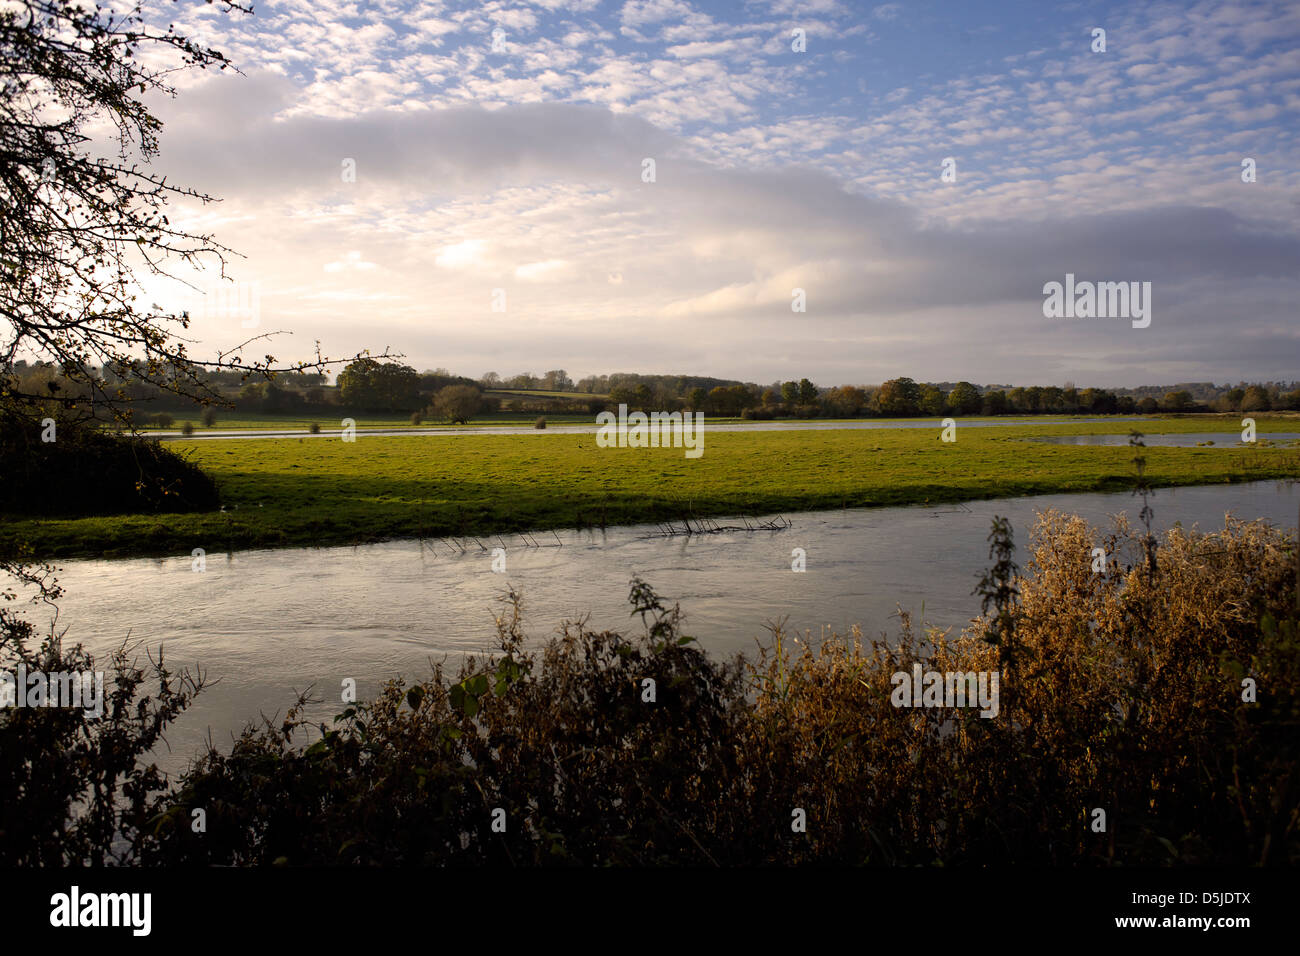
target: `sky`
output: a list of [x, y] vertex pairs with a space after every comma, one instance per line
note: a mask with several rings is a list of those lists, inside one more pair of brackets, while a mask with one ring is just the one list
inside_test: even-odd
[[[239, 284], [216, 294], [213, 274], [148, 289], [163, 306], [193, 311], [192, 336], [211, 351], [263, 332], [291, 332], [251, 353], [308, 358], [317, 339], [328, 355], [392, 349], [417, 369], [445, 367], [459, 374], [628, 371], [709, 375], [765, 383], [807, 376], [820, 385], [873, 384], [902, 374], [924, 381], [1112, 386], [1300, 379], [1300, 172], [1300, 5], [1291, 2], [851, 3], [840, 0], [538, 0], [527, 2], [260, 0], [252, 17], [206, 4], [144, 4], [227, 55], [243, 73], [178, 75], [178, 96], [153, 103], [165, 125], [157, 165], [174, 180], [222, 199], [207, 207], [177, 203], [175, 218], [238, 251], [228, 270]], [[1044, 317], [1045, 283], [1076, 280], [1151, 282], [1151, 320]]]

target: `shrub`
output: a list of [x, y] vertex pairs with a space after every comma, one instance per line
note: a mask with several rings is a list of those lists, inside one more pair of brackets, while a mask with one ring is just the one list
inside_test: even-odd
[[[763, 806], [825, 806], [816, 831], [845, 858], [897, 862], [1086, 864], [1091, 863], [1293, 863], [1300, 855], [1295, 833], [1282, 837], [1282, 819], [1295, 813], [1296, 740], [1279, 744], [1299, 705], [1293, 551], [1282, 534], [1263, 523], [1231, 522], [1215, 536], [1172, 529], [1159, 547], [1157, 572], [1150, 581], [1143, 573], [1142, 531], [1122, 522], [1104, 536], [1080, 519], [1050, 512], [1040, 517], [1028, 574], [1016, 580], [1021, 597], [1001, 642], [990, 644], [988, 617], [956, 639], [937, 633], [915, 636], [905, 616], [903, 638], [894, 646], [843, 639], [792, 656], [781, 643], [765, 659], [758, 728], [783, 728], [770, 745], [773, 789]], [[897, 711], [887, 705], [890, 672], [907, 670], [919, 659], [927, 670], [966, 671], [1003, 667], [1001, 714], [993, 720], [942, 710]], [[1283, 692], [1273, 701], [1243, 705], [1241, 678], [1246, 675]], [[1090, 549], [1098, 543], [1122, 561], [1103, 575], [1091, 572]], [[1090, 833], [1084, 815], [1098, 805], [1108, 810], [1112, 838]]]
[[181, 429], [182, 434], [186, 436], [190, 436], [194, 435], [195, 427], [192, 422], [187, 421], [182, 424]]
[[151, 417], [152, 424], [162, 428], [170, 428], [174, 423], [174, 418], [170, 414], [164, 413], [158, 413]]
[[423, 419], [422, 414], [418, 411], [412, 413], [409, 420], [409, 424], [413, 426], [418, 426], [422, 424]]
[[[123, 647], [112, 655], [99, 700], [101, 713], [77, 707], [6, 707], [0, 710], [0, 784], [6, 796], [4, 826], [0, 827], [0, 864], [7, 866], [79, 866], [131, 862], [152, 819], [164, 806], [161, 798], [168, 784], [156, 766], [141, 762], [162, 739], [162, 730], [186, 708], [204, 684], [187, 673], [173, 674], [163, 666], [162, 653], [146, 667], [139, 667]], [[12, 675], [19, 666], [46, 673], [93, 673], [97, 662], [79, 646], [65, 651], [53, 628], [35, 648], [35, 628], [0, 606], [0, 669]], [[46, 569], [5, 564], [0, 567], [26, 586], [34, 585], [40, 594], [33, 600], [55, 600], [61, 592]], [[156, 681], [158, 689], [150, 694], [145, 686]], [[18, 592], [8, 589], [4, 598], [15, 598]]]
[[[167, 837], [149, 848], [154, 862], [375, 862], [578, 863], [596, 860], [623, 863], [671, 862], [700, 857], [694, 841], [730, 837], [739, 848], [741, 834], [698, 830], [700, 813], [724, 827], [738, 817], [724, 799], [736, 776], [734, 757], [716, 742], [725, 739], [744, 696], [738, 669], [714, 664], [678, 632], [678, 617], [642, 586], [633, 586], [634, 606], [647, 617], [646, 633], [632, 640], [571, 625], [538, 654], [525, 651], [517, 598], [497, 623], [502, 656], [468, 659], [453, 680], [437, 664], [432, 679], [408, 688], [392, 680], [376, 700], [347, 709], [320, 740], [303, 749], [290, 744], [307, 729], [296, 706], [282, 724], [246, 730], [227, 757], [212, 749], [183, 781]], [[188, 832], [189, 806], [209, 807], [209, 841]], [[505, 835], [491, 832], [487, 807], [504, 806], [517, 815]], [[656, 704], [643, 704], [641, 686], [649, 678], [657, 684]]]
[[319, 423], [315, 422], [311, 422], [308, 427], [309, 433], [314, 434], [319, 434], [321, 430]]
[[468, 385], [449, 385], [440, 390], [435, 397], [434, 407], [439, 417], [456, 424], [466, 424], [482, 407], [482, 395], [478, 388]]
[[547, 426], [547, 419], [543, 416], [537, 418], [534, 425], [534, 429], [545, 429]]
[[41, 442], [38, 426], [26, 420], [0, 414], [0, 461], [4, 461], [4, 480], [0, 482], [0, 512], [30, 515], [103, 515], [136, 512], [180, 512], [212, 510], [220, 505], [215, 482], [193, 464], [153, 439], [117, 436], [92, 427], [65, 421], [57, 424], [57, 442]]
[[201, 417], [202, 424], [206, 427], [210, 428], [215, 426], [217, 419], [216, 410], [212, 408], [205, 408]]

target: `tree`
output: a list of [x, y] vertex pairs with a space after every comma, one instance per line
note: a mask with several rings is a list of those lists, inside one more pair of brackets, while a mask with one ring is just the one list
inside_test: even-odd
[[1268, 411], [1273, 407], [1268, 391], [1262, 387], [1255, 384], [1246, 388], [1240, 406], [1240, 411], [1247, 412]]
[[1007, 394], [1002, 390], [994, 390], [988, 392], [983, 396], [982, 409], [983, 414], [991, 416], [998, 416], [1007, 414], [1009, 410], [1009, 403]]
[[370, 411], [397, 411], [408, 412], [417, 408], [420, 403], [418, 391], [420, 378], [413, 368], [395, 363], [382, 363], [365, 357], [351, 363], [339, 374], [338, 384], [343, 405]]
[[793, 381], [787, 381], [782, 384], [781, 389], [782, 400], [787, 405], [792, 406], [798, 403], [799, 395], [799, 388], [797, 383]]
[[639, 406], [636, 390], [633, 386], [620, 383], [609, 390], [609, 404], [615, 408], [625, 403], [630, 410], [638, 410]]
[[903, 377], [886, 381], [881, 386], [877, 396], [877, 402], [882, 414], [888, 416], [910, 416], [918, 414], [921, 394], [920, 386], [910, 378]]
[[439, 416], [455, 424], [465, 424], [480, 410], [482, 397], [481, 393], [476, 387], [465, 385], [450, 385], [439, 391], [435, 399], [434, 408]]
[[1217, 402], [1221, 411], [1240, 411], [1242, 407], [1242, 403], [1246, 394], [1244, 389], [1240, 388], [1232, 388], [1222, 395]]
[[808, 378], [802, 378], [798, 384], [798, 395], [799, 403], [805, 405], [811, 405], [816, 401], [819, 393], [817, 388]]
[[739, 415], [745, 408], [757, 406], [759, 402], [759, 398], [755, 391], [748, 386], [741, 384], [729, 386], [728, 391], [730, 398], [730, 407], [732, 414]]
[[1055, 386], [1049, 386], [1041, 389], [1040, 402], [1040, 411], [1058, 413], [1065, 410], [1065, 392], [1062, 388]]
[[688, 396], [688, 405], [692, 412], [696, 412], [703, 411], [707, 401], [707, 393], [705, 389], [701, 387], [696, 387], [691, 390]]
[[286, 392], [273, 382], [266, 382], [264, 392], [262, 406], [262, 412], [277, 412], [283, 409], [286, 403]]
[[948, 396], [948, 405], [955, 414], [966, 415], [978, 414], [982, 406], [983, 400], [978, 388], [971, 383], [963, 381], [956, 384]]
[[933, 385], [927, 385], [922, 389], [918, 408], [927, 415], [943, 415], [947, 409], [947, 401], [942, 390]]
[[[137, 304], [136, 272], [169, 277], [176, 265], [217, 268], [224, 280], [227, 250], [210, 235], [191, 233], [170, 221], [165, 206], [177, 196], [209, 203], [211, 196], [169, 183], [148, 167], [159, 151], [160, 122], [145, 105], [145, 99], [176, 95], [171, 75], [186, 70], [231, 67], [225, 55], [169, 28], [164, 32], [145, 23], [139, 9], [56, 0], [27, 0], [0, 8], [0, 264], [0, 407], [29, 421], [51, 402], [71, 417], [100, 411], [129, 427], [128, 395], [95, 369], [131, 370], [138, 381], [199, 402], [227, 403], [210, 386], [204, 370], [229, 370], [266, 376], [335, 364], [317, 354], [315, 361], [279, 366], [274, 356], [244, 363], [242, 350], [267, 332], [212, 360], [192, 359], [181, 337], [191, 317]], [[86, 394], [31, 394], [15, 386], [8, 374], [21, 351], [52, 359]], [[118, 158], [94, 156], [86, 148], [99, 128], [110, 131]], [[221, 0], [221, 13], [252, 12], [230, 0]]]
[[1192, 407], [1193, 401], [1190, 392], [1184, 390], [1168, 391], [1160, 405], [1165, 411], [1174, 412], [1185, 412]]
[[1117, 411], [1118, 403], [1115, 395], [1107, 390], [1101, 389], [1088, 388], [1081, 392], [1079, 398], [1079, 410], [1100, 414], [1112, 414]]
[[573, 382], [565, 370], [552, 370], [546, 372], [541, 383], [541, 387], [549, 390], [558, 391], [571, 391], [573, 388]]
[[453, 375], [446, 369], [424, 370], [416, 377], [417, 381], [416, 386], [419, 398], [415, 404], [420, 405], [426, 404], [442, 388], [452, 384], [473, 385], [482, 385], [466, 377]]
[[265, 383], [249, 382], [242, 387], [238, 395], [238, 405], [242, 408], [250, 410], [260, 410], [265, 396]]
[[733, 396], [727, 387], [717, 386], [709, 391], [707, 399], [708, 408], [715, 415], [725, 416], [738, 414], [738, 409], [733, 408]]
[[1139, 414], [1148, 415], [1153, 414], [1159, 410], [1159, 403], [1152, 397], [1148, 396], [1139, 400], [1136, 405], [1136, 410]]
[[854, 386], [842, 386], [832, 389], [823, 397], [829, 414], [844, 417], [854, 417], [859, 415], [867, 403], [867, 396], [863, 390]]

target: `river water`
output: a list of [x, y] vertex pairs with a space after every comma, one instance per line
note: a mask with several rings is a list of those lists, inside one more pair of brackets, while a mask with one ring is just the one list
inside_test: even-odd
[[[505, 547], [506, 572], [492, 571], [492, 555], [470, 541], [466, 552], [448, 541], [405, 541], [341, 548], [268, 550], [207, 555], [205, 571], [194, 572], [190, 558], [65, 561], [58, 576], [66, 591], [56, 620], [67, 642], [80, 642], [100, 658], [127, 639], [140, 652], [163, 644], [170, 667], [202, 667], [221, 682], [207, 689], [168, 734], [172, 751], [159, 754], [160, 767], [177, 771], [200, 749], [209, 731], [221, 747], [248, 721], [282, 711], [309, 684], [326, 700], [309, 711], [313, 720], [325, 720], [342, 709], [339, 689], [344, 678], [353, 678], [363, 699], [390, 676], [425, 677], [429, 660], [494, 649], [493, 615], [508, 584], [523, 593], [529, 637], [544, 640], [561, 621], [589, 614], [590, 627], [616, 629], [638, 628], [627, 603], [629, 580], [636, 573], [685, 611], [687, 631], [715, 656], [753, 649], [770, 621], [788, 616], [788, 627], [813, 638], [860, 623], [868, 636], [895, 632], [897, 604], [934, 624], [959, 629], [979, 612], [979, 598], [970, 592], [988, 562], [986, 537], [995, 514], [1011, 518], [1021, 564], [1036, 511], [1055, 507], [1103, 524], [1121, 510], [1135, 517], [1141, 501], [1124, 493], [1051, 495], [946, 505], [793, 513], [787, 530], [654, 538], [654, 526], [536, 534], [532, 544], [515, 535], [483, 544]], [[1300, 489], [1277, 481], [1159, 490], [1152, 499], [1156, 526], [1222, 527], [1225, 513], [1295, 527]], [[806, 572], [791, 571], [794, 548], [806, 551]], [[36, 623], [50, 624], [48, 608], [24, 611]]]

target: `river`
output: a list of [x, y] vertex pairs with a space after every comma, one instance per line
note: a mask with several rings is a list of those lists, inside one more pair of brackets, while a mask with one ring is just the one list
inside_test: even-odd
[[[687, 629], [715, 656], [748, 650], [766, 636], [765, 623], [788, 615], [790, 628], [816, 637], [860, 622], [868, 636], [896, 630], [896, 605], [911, 609], [931, 624], [959, 628], [979, 612], [979, 598], [970, 593], [988, 561], [986, 539], [994, 514], [1011, 518], [1021, 564], [1035, 511], [1054, 507], [1102, 524], [1120, 510], [1136, 516], [1140, 500], [1124, 493], [1050, 495], [957, 504], [795, 513], [787, 530], [654, 538], [655, 526], [535, 535], [536, 548], [515, 535], [504, 537], [506, 572], [492, 572], [492, 556], [471, 542], [465, 552], [447, 541], [402, 541], [352, 547], [270, 550], [207, 555], [204, 572], [192, 571], [190, 558], [79, 560], [63, 562], [58, 626], [101, 658], [126, 639], [152, 649], [162, 642], [171, 667], [200, 665], [221, 682], [207, 689], [169, 735], [172, 752], [160, 754], [160, 766], [175, 771], [200, 749], [209, 729], [220, 746], [249, 719], [284, 711], [298, 690], [312, 684], [327, 700], [309, 713], [320, 721], [340, 711], [340, 681], [353, 677], [363, 698], [391, 676], [422, 677], [431, 659], [494, 649], [492, 615], [508, 583], [523, 593], [529, 636], [545, 639], [563, 619], [589, 614], [591, 627], [638, 628], [627, 603], [629, 579], [636, 573], [685, 611]], [[1225, 512], [1294, 527], [1300, 492], [1295, 484], [1259, 482], [1159, 490], [1152, 499], [1157, 527], [1198, 524], [1203, 529], [1222, 527]], [[806, 572], [790, 570], [794, 548], [806, 550]], [[26, 611], [31, 620], [49, 623], [49, 613], [39, 608]]]

